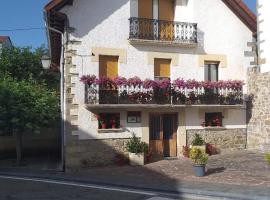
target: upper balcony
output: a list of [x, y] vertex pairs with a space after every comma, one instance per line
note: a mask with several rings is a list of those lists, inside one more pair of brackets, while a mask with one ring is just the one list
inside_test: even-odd
[[188, 47], [193, 47], [197, 45], [197, 24], [195, 23], [179, 22], [162, 20], [154, 19], [150, 19], [133, 17], [129, 19], [130, 21], [130, 28], [129, 41], [134, 44], [134, 43], [147, 44], [157, 44], [168, 45]]
[[140, 108], [158, 108], [181, 107], [191, 106], [200, 107], [239, 107], [243, 107], [243, 93], [242, 89], [243, 83], [240, 81], [225, 81], [213, 82], [189, 80], [185, 81], [182, 79], [178, 79], [173, 82], [169, 80], [158, 81], [148, 80], [142, 81], [137, 77], [126, 80], [125, 78], [119, 77], [114, 80], [107, 78], [96, 79], [95, 76], [84, 76], [81, 80], [86, 84], [85, 103], [89, 109], [123, 108], [129, 108], [133, 107]]

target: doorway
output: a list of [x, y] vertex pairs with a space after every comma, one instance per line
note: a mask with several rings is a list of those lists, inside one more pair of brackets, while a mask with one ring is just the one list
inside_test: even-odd
[[151, 114], [149, 120], [149, 134], [150, 138], [149, 143], [149, 147], [154, 156], [167, 157], [176, 157], [177, 155], [177, 115], [175, 114]]

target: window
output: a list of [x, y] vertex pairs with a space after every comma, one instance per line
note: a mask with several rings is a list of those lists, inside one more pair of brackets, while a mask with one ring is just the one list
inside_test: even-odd
[[141, 123], [141, 112], [131, 111], [133, 112], [128, 112], [127, 115], [127, 122], [130, 123]]
[[214, 113], [205, 113], [205, 123], [204, 121], [205, 125], [204, 123], [203, 126], [208, 127], [220, 127], [224, 124], [222, 124], [223, 117], [221, 112], [216, 112]]
[[[99, 58], [99, 77], [105, 77], [113, 79], [117, 77], [118, 75], [118, 61], [119, 57], [117, 56], [110, 56], [100, 55]], [[99, 91], [99, 103], [102, 104], [117, 104], [118, 100], [118, 93], [117, 88], [114, 87], [114, 86], [107, 84], [103, 84], [105, 85], [100, 86]]]
[[155, 80], [170, 79], [170, 71], [171, 59], [165, 59], [155, 58], [154, 61], [154, 76]]
[[218, 81], [218, 69], [219, 63], [211, 63], [207, 62], [206, 64], [205, 62], [205, 81], [215, 82]]
[[119, 57], [117, 56], [110, 56], [100, 55], [99, 58], [99, 77], [103, 77], [114, 78], [118, 76], [118, 61]]
[[97, 118], [98, 118], [99, 129], [119, 129], [120, 127], [120, 113], [102, 113], [98, 114]]

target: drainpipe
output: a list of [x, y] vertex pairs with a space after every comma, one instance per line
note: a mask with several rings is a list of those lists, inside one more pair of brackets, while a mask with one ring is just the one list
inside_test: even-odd
[[[64, 152], [65, 144], [65, 107], [66, 107], [65, 103], [65, 99], [64, 94], [65, 96], [64, 89], [64, 41], [65, 43], [64, 37], [64, 33], [48, 25], [48, 16], [46, 11], [44, 12], [45, 16], [45, 25], [47, 32], [48, 42], [50, 46], [50, 42], [49, 31], [52, 31], [57, 33], [61, 35], [61, 50], [60, 69], [60, 103], [61, 109], [60, 107], [61, 117], [61, 121], [60, 119], [61, 127], [61, 168], [63, 172], [65, 169], [65, 156]], [[51, 48], [49, 45], [50, 56], [51, 58]]]

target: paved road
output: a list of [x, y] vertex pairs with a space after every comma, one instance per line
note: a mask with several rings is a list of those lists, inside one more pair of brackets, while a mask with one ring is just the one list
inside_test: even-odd
[[[103, 188], [103, 187], [90, 185], [64, 182], [58, 182], [42, 180], [30, 180], [2, 178], [0, 178], [0, 200], [107, 200], [105, 199], [114, 200], [171, 200], [172, 198], [157, 197], [156, 195], [151, 194], [151, 192], [143, 191], [136, 191], [118, 188]], [[181, 198], [177, 198], [180, 199], [190, 200], [192, 199]]]

